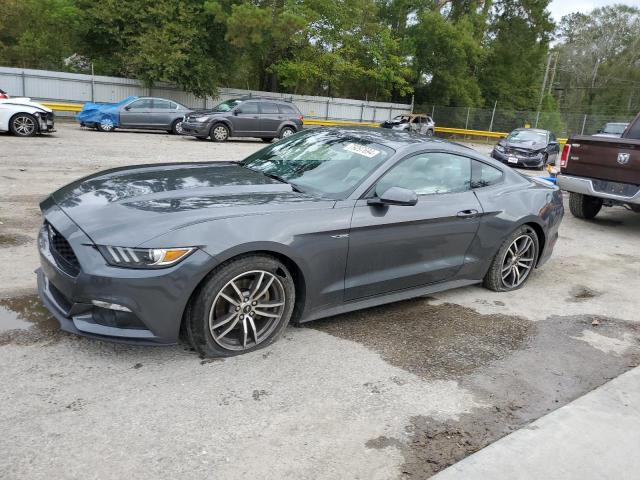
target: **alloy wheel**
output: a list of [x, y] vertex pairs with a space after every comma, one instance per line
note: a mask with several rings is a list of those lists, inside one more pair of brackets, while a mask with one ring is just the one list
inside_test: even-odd
[[184, 122], [180, 121], [175, 124], [175, 133], [181, 135], [184, 133], [183, 124], [183, 123]]
[[14, 119], [13, 124], [14, 129], [17, 134], [21, 136], [30, 136], [34, 134], [36, 130], [36, 125], [33, 117], [20, 115]]
[[228, 350], [238, 351], [252, 348], [267, 340], [273, 331], [279, 324], [285, 311], [286, 295], [282, 282], [275, 274], [264, 270], [253, 270], [241, 274], [229, 281], [217, 294], [212, 304], [209, 314], [209, 330], [214, 341], [220, 346]]
[[218, 141], [222, 141], [226, 140], [228, 136], [228, 132], [227, 128], [221, 125], [217, 125], [213, 130], [213, 135], [214, 139]]
[[114, 124], [112, 120], [108, 118], [104, 118], [100, 120], [100, 126], [103, 131], [108, 132], [114, 129]]
[[510, 289], [517, 287], [523, 283], [530, 273], [534, 265], [535, 255], [536, 254], [534, 241], [530, 236], [525, 234], [518, 237], [512, 242], [506, 252], [502, 263], [501, 272], [501, 276], [504, 286]]
[[282, 131], [281, 138], [285, 138], [294, 134], [295, 133], [292, 129], [288, 128], [286, 128]]

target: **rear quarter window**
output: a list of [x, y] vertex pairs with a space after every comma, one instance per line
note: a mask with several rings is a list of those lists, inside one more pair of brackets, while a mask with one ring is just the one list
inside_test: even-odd
[[277, 104], [269, 102], [263, 102], [265, 103], [261, 103], [260, 107], [263, 114], [270, 114], [279, 113], [278, 107]]
[[503, 172], [497, 168], [479, 161], [474, 160], [472, 167], [472, 177], [471, 188], [481, 188], [497, 184], [503, 179]]
[[280, 113], [287, 114], [297, 115], [299, 113], [298, 112], [293, 106], [285, 104], [278, 104], [278, 107], [280, 111]]

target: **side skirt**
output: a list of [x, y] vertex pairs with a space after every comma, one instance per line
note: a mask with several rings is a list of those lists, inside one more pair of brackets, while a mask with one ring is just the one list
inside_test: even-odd
[[310, 313], [299, 320], [299, 323], [304, 323], [310, 321], [363, 309], [400, 301], [443, 291], [481, 283], [481, 280], [455, 280], [451, 281], [413, 288], [394, 292], [374, 297], [368, 297], [318, 311]]

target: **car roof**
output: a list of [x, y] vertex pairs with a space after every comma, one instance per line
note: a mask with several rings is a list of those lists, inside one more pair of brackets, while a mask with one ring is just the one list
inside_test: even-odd
[[531, 131], [539, 133], [551, 133], [547, 130], [535, 128], [526, 128], [522, 127], [524, 128], [519, 128], [512, 130], [515, 131]]

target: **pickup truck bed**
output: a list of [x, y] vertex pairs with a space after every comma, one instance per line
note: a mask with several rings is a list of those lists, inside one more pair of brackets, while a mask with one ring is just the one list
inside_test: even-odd
[[573, 136], [569, 138], [563, 150], [560, 162], [561, 171], [557, 181], [561, 189], [570, 192], [570, 209], [574, 216], [581, 218], [594, 218], [603, 206], [624, 205], [635, 211], [640, 212], [640, 113], [624, 132], [622, 138], [587, 136]]

